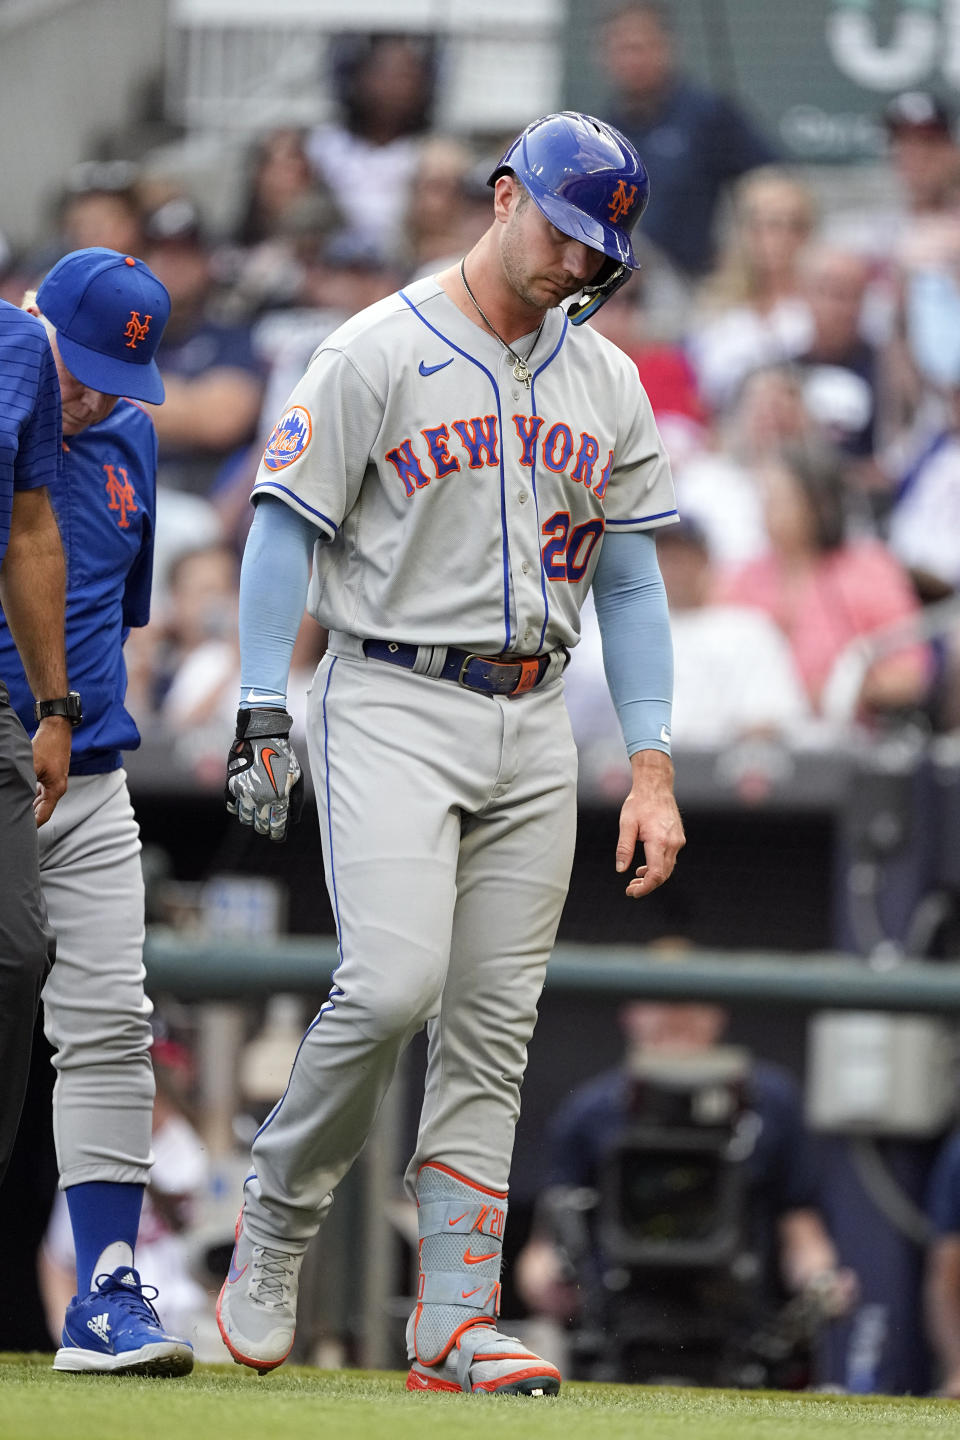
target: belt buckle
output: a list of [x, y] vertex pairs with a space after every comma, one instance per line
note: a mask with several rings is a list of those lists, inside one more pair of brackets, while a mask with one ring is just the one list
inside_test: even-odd
[[[522, 680], [522, 670], [523, 662], [519, 659], [485, 655], [470, 652], [466, 654], [461, 664], [456, 681], [463, 687], [476, 692], [505, 695], [509, 698], [517, 691], [518, 686], [514, 685], [512, 689], [500, 688], [495, 684], [483, 685], [473, 684], [467, 677], [467, 670], [473, 662], [479, 662], [490, 671], [503, 671], [508, 669], [514, 672], [520, 667]], [[535, 678], [527, 686], [535, 682]]]
[[457, 677], [457, 683], [464, 688], [473, 689], [474, 687], [469, 684], [465, 678], [469, 666], [474, 659], [481, 658], [472, 653], [465, 653]]

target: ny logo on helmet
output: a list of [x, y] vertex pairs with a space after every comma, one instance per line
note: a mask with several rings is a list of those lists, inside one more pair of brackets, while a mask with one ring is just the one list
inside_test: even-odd
[[124, 331], [127, 341], [127, 348], [136, 348], [137, 344], [147, 336], [152, 315], [145, 315], [141, 321], [139, 310], [132, 310]]
[[614, 191], [608, 206], [612, 222], [617, 222], [627, 215], [636, 202], [637, 194], [637, 186], [633, 185], [628, 188], [625, 182], [621, 177]]

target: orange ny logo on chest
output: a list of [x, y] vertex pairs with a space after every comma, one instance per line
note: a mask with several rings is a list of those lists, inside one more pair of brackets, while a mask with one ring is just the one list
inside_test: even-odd
[[151, 314], [144, 315], [142, 319], [138, 310], [131, 310], [130, 317], [125, 326], [124, 333], [127, 342], [126, 348], [136, 348], [139, 342], [147, 337], [152, 316]]
[[129, 514], [138, 512], [135, 492], [124, 466], [109, 464], [103, 464], [103, 469], [107, 476], [105, 487], [108, 498], [107, 509], [118, 514], [117, 527], [125, 530], [130, 527]]
[[[395, 469], [408, 499], [431, 483], [466, 468], [473, 471], [501, 465], [501, 439], [496, 415], [487, 415], [422, 429], [416, 443], [410, 436], [385, 453], [384, 459]], [[599, 439], [583, 430], [576, 439], [572, 426], [560, 421], [549, 426], [540, 415], [513, 415], [513, 432], [504, 436], [504, 452], [509, 444], [511, 461], [531, 471], [541, 466], [548, 472], [562, 474], [573, 483], [582, 484], [602, 500], [612, 468], [614, 455], [611, 449], [601, 470], [599, 463], [601, 450]]]

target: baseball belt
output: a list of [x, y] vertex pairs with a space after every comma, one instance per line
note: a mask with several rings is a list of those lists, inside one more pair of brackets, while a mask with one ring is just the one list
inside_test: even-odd
[[[531, 657], [503, 655], [487, 656], [447, 647], [440, 668], [431, 665], [430, 675], [457, 683], [465, 688], [479, 692], [514, 697], [535, 688], [550, 673], [556, 673], [551, 663], [557, 651]], [[420, 646], [367, 638], [362, 645], [365, 656], [413, 670], [420, 653]], [[569, 657], [564, 647], [560, 647], [566, 663]]]

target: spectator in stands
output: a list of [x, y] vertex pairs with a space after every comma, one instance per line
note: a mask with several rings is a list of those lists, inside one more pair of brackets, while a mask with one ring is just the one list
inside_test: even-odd
[[[844, 1313], [854, 1301], [858, 1284], [851, 1271], [839, 1268], [837, 1253], [818, 1211], [817, 1171], [803, 1119], [800, 1090], [788, 1071], [721, 1044], [729, 1020], [725, 1010], [710, 1004], [628, 1001], [620, 1011], [620, 1024], [628, 1042], [624, 1061], [573, 1091], [548, 1126], [547, 1196], [558, 1187], [588, 1190], [601, 1200], [605, 1169], [632, 1123], [646, 1128], [636, 1144], [657, 1147], [650, 1131], [673, 1136], [681, 1127], [693, 1144], [699, 1126], [729, 1124], [740, 1135], [747, 1175], [743, 1214], [727, 1219], [726, 1237], [742, 1226], [744, 1249], [755, 1257], [752, 1322], [769, 1317], [792, 1294], [814, 1295], [824, 1319]], [[684, 1357], [684, 1342], [700, 1330], [697, 1282], [682, 1264], [661, 1271], [626, 1268], [621, 1257], [611, 1261], [594, 1227], [589, 1254], [570, 1258], [540, 1219], [533, 1237], [516, 1262], [519, 1293], [534, 1310], [566, 1322], [588, 1307], [601, 1326], [622, 1316], [627, 1333], [648, 1308], [654, 1346], [672, 1350], [669, 1360], [654, 1353], [661, 1374], [697, 1377], [698, 1353]], [[722, 1267], [715, 1264], [708, 1287], [712, 1291], [710, 1320], [719, 1337], [717, 1360], [731, 1365], [732, 1345], [744, 1322], [742, 1295], [749, 1285], [723, 1287]], [[604, 1204], [608, 1221], [632, 1205], [655, 1205], [663, 1161], [645, 1177], [642, 1189], [626, 1187]], [[698, 1063], [703, 1067], [700, 1088], [713, 1094], [712, 1121], [682, 1109], [680, 1098]], [[684, 1235], [684, 1210], [679, 1209], [670, 1230], [651, 1222], [632, 1233], [665, 1240]], [[630, 1293], [596, 1282], [612, 1263], [618, 1265]], [[602, 1377], [640, 1380], [656, 1378], [657, 1370]], [[697, 1211], [697, 1236], [712, 1232], [710, 1219]], [[696, 1153], [690, 1148], [685, 1164], [696, 1168]], [[723, 1112], [723, 1098], [742, 1110]], [[627, 1336], [611, 1334], [615, 1349]], [[571, 1285], [571, 1258], [579, 1284]], [[606, 1289], [607, 1306], [596, 1297]]]
[[[751, 607], [711, 603], [716, 579], [704, 534], [694, 522], [683, 518], [658, 536], [658, 556], [670, 610], [674, 655], [674, 699], [672, 737], [676, 748], [721, 748], [749, 736], [796, 736], [810, 716], [810, 707], [786, 639], [772, 618]], [[623, 747], [619, 725], [605, 685], [600, 637], [591, 601], [583, 611], [582, 635], [565, 678], [567, 704], [584, 771], [600, 789], [622, 785]]]
[[[412, 273], [427, 273], [440, 269], [451, 256], [459, 257], [471, 248], [479, 234], [467, 234], [469, 219], [469, 192], [472, 181], [473, 158], [469, 149], [460, 141], [444, 136], [435, 136], [423, 142], [412, 173], [403, 217], [402, 244], [405, 267]], [[482, 183], [488, 211], [490, 194], [485, 175]]]
[[[835, 715], [836, 696], [829, 689], [847, 679], [838, 662], [850, 658], [852, 642], [914, 618], [920, 609], [907, 574], [885, 546], [873, 540], [847, 540], [847, 490], [842, 463], [835, 451], [811, 443], [785, 447], [777, 458], [766, 461], [762, 473], [765, 518], [770, 552], [732, 572], [718, 585], [717, 600], [760, 608], [774, 619], [789, 640], [796, 665], [814, 710]], [[913, 643], [871, 664], [851, 698], [862, 720], [916, 709], [925, 699], [931, 678], [930, 659], [925, 647]]]
[[236, 552], [221, 543], [185, 552], [176, 559], [168, 576], [168, 604], [162, 623], [158, 659], [159, 718], [174, 741], [176, 762], [199, 780], [212, 779], [217, 748], [235, 707], [239, 670], [237, 623], [239, 564]]
[[185, 551], [175, 559], [167, 577], [168, 601], [163, 621], [168, 652], [163, 703], [165, 710], [175, 709], [177, 719], [193, 726], [205, 724], [215, 711], [223, 674], [229, 673], [232, 678], [237, 656], [237, 614], [239, 574], [238, 557], [230, 547], [217, 543]]
[[649, 0], [621, 5], [601, 28], [602, 71], [609, 79], [613, 95], [602, 113], [635, 144], [649, 172], [654, 202], [644, 220], [644, 233], [686, 276], [699, 277], [710, 271], [714, 258], [714, 224], [718, 203], [728, 184], [755, 167], [775, 161], [775, 149], [762, 137], [742, 112], [726, 98], [692, 84], [677, 68], [675, 41], [668, 5]]
[[339, 121], [316, 128], [309, 137], [308, 152], [314, 168], [335, 199], [349, 229], [381, 254], [395, 255], [403, 245], [401, 231], [410, 182], [417, 162], [421, 139], [429, 127], [435, 91], [434, 41], [427, 37], [386, 33], [362, 35], [349, 33], [337, 37], [331, 42], [330, 57], [334, 91], [341, 114]]
[[242, 319], [276, 307], [292, 304], [302, 283], [304, 259], [332, 233], [343, 227], [343, 218], [324, 183], [316, 176], [306, 153], [306, 133], [290, 126], [269, 131], [253, 145], [248, 162], [247, 190], [230, 245], [218, 253], [218, 269], [229, 272], [230, 291], [224, 309], [225, 315]]
[[912, 268], [914, 250], [927, 248], [928, 237], [936, 238], [944, 222], [955, 227], [960, 196], [960, 148], [955, 137], [953, 116], [941, 100], [929, 92], [911, 91], [890, 99], [880, 118], [888, 139], [889, 193], [880, 200], [854, 183], [849, 188], [849, 198], [836, 197], [824, 227], [826, 240], [847, 249], [852, 249], [868, 258], [873, 273], [864, 316], [869, 337], [888, 346], [886, 366], [893, 384], [884, 404], [885, 416], [892, 415], [888, 430], [908, 422], [916, 397], [900, 342], [901, 267]]
[[269, 435], [295, 384], [301, 377], [314, 351], [329, 334], [354, 314], [396, 290], [399, 281], [398, 273], [377, 250], [355, 235], [341, 232], [330, 236], [303, 257], [298, 288], [290, 306], [263, 316], [253, 332], [257, 354], [268, 369], [259, 429], [264, 438]]
[[645, 262], [629, 286], [617, 291], [592, 320], [591, 325], [624, 351], [635, 362], [670, 457], [675, 468], [707, 442], [706, 414], [689, 357], [674, 337], [673, 318], [684, 305], [684, 294], [674, 283], [674, 276], [654, 259], [650, 266]]
[[331, 217], [337, 214], [332, 199], [313, 171], [306, 149], [306, 133], [294, 127], [279, 127], [268, 132], [255, 142], [250, 152], [246, 199], [233, 238], [238, 245], [250, 248], [288, 233], [290, 215], [305, 201], [319, 198], [329, 206]]
[[209, 302], [212, 281], [210, 261], [196, 209], [189, 200], [181, 198], [166, 203], [147, 218], [144, 257], [171, 294], [172, 314], [156, 359], [165, 383], [166, 398], [163, 406], [149, 407], [159, 435], [158, 485], [207, 494], [221, 465], [237, 448], [250, 442], [255, 434], [263, 387], [261, 369], [253, 354], [249, 327], [225, 325], [211, 316]]
[[960, 150], [953, 133], [953, 119], [947, 107], [935, 96], [927, 92], [914, 91], [901, 94], [888, 103], [883, 116], [889, 140], [891, 158], [901, 187], [907, 213], [912, 217], [942, 214], [953, 210], [960, 199]]
[[83, 162], [70, 171], [60, 207], [60, 229], [66, 250], [102, 245], [124, 254], [139, 254], [142, 243], [142, 217], [138, 187], [139, 173], [136, 164], [123, 160]]
[[889, 541], [893, 550], [910, 571], [921, 595], [928, 600], [942, 598], [960, 587], [960, 216], [941, 219], [907, 248], [904, 281], [905, 342], [922, 392], [913, 435], [913, 453], [902, 468], [889, 522]]
[[702, 312], [688, 342], [705, 401], [721, 414], [732, 401], [744, 376], [756, 367], [792, 358], [810, 343], [812, 318], [802, 292], [799, 265], [801, 252], [813, 233], [817, 219], [815, 199], [806, 185], [783, 170], [766, 167], [748, 174], [735, 188], [733, 228], [716, 271], [702, 291]]
[[800, 264], [802, 291], [812, 322], [812, 334], [806, 347], [795, 358], [803, 373], [804, 400], [807, 408], [831, 442], [847, 455], [863, 462], [872, 460], [877, 442], [880, 359], [877, 347], [864, 337], [861, 321], [871, 270], [867, 259], [856, 252], [816, 243], [803, 254]]
[[253, 514], [250, 495], [264, 443], [315, 350], [330, 333], [357, 312], [396, 290], [400, 281], [397, 271], [358, 236], [343, 231], [332, 234], [301, 255], [296, 288], [287, 306], [265, 312], [257, 321], [253, 330], [254, 351], [266, 378], [255, 443], [239, 452], [220, 471], [209, 496], [220, 519], [223, 534], [240, 554]]
[[[163, 692], [158, 716], [171, 739], [175, 761], [197, 780], [219, 786], [222, 782], [222, 746], [224, 729], [234, 724], [240, 672], [237, 626], [239, 563], [235, 551], [224, 544], [212, 544], [183, 553], [174, 563], [168, 579], [169, 602], [161, 624], [158, 676]], [[326, 633], [310, 616], [304, 616], [295, 645], [290, 669], [298, 688], [290, 694], [300, 698], [293, 707], [294, 733], [304, 738], [308, 684], [326, 647]]]
[[675, 475], [680, 513], [697, 522], [705, 534], [714, 563], [725, 567], [751, 560], [767, 550], [768, 544], [758, 473], [764, 458], [776, 453], [783, 444], [814, 434], [817, 429], [804, 403], [802, 375], [795, 366], [779, 364], [760, 368], [744, 378], [732, 407], [715, 431], [714, 447], [681, 461]]
[[31, 284], [65, 254], [76, 249], [100, 246], [138, 257], [142, 249], [142, 212], [138, 166], [127, 160], [82, 161], [69, 171], [57, 202], [56, 237], [27, 260]]

